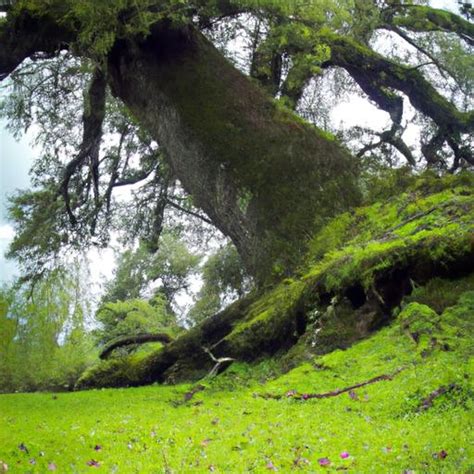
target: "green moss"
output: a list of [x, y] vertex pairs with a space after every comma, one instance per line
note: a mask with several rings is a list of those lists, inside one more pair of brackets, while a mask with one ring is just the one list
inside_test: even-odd
[[223, 350], [235, 357], [246, 360], [251, 360], [257, 354], [271, 354], [284, 347], [288, 348], [298, 339], [300, 331], [298, 317], [298, 309], [301, 305], [301, 299], [304, 286], [301, 282], [291, 282], [286, 281], [259, 299], [255, 304], [251, 306], [244, 320], [235, 326], [233, 330], [222, 340]]
[[405, 307], [398, 317], [398, 319], [403, 330], [407, 330], [411, 332], [422, 333], [431, 333], [439, 319], [439, 315], [431, 308], [425, 305], [417, 303], [411, 303]]
[[446, 265], [472, 252], [472, 234], [474, 230], [474, 184], [472, 175], [465, 174], [458, 177], [434, 178], [428, 175], [419, 179], [414, 186], [398, 197], [357, 210], [351, 215], [346, 213], [334, 219], [314, 238], [310, 246], [311, 250], [308, 259], [315, 263], [306, 269], [306, 279], [322, 284], [330, 291], [334, 291], [353, 282], [361, 282], [367, 289], [371, 286], [376, 275], [395, 266], [415, 266]]
[[455, 304], [462, 293], [474, 288], [474, 273], [464, 277], [452, 279], [433, 278], [422, 286], [416, 285], [411, 295], [406, 296], [404, 301], [408, 304], [415, 301], [429, 306], [440, 315], [446, 308]]
[[103, 361], [85, 371], [75, 385], [77, 389], [83, 389], [97, 387], [124, 387], [140, 385], [144, 375], [142, 369], [143, 362], [146, 358], [146, 354], [142, 355], [136, 355]]

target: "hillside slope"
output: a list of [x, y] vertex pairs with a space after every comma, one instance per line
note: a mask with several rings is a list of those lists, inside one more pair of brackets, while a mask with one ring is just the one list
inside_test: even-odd
[[281, 367], [274, 358], [256, 365], [237, 363], [215, 379], [201, 381], [198, 385], [152, 386], [137, 388], [97, 390], [57, 394], [22, 394], [0, 395], [0, 469], [16, 472], [89, 472], [92, 467], [107, 472], [142, 473], [223, 472], [336, 472], [341, 471], [371, 473], [472, 472], [474, 455], [472, 432], [474, 416], [474, 373], [472, 336], [474, 328], [474, 291], [465, 291], [474, 285], [473, 276], [454, 280], [435, 279], [403, 301], [402, 309], [390, 325], [349, 348], [314, 357], [283, 375], [275, 375]]

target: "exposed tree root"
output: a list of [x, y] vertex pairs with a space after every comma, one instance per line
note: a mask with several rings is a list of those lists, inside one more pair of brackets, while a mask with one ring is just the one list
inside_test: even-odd
[[283, 395], [277, 395], [267, 394], [257, 395], [266, 399], [274, 399], [278, 400], [284, 398], [290, 398], [300, 400], [317, 399], [321, 399], [334, 397], [342, 394], [377, 382], [384, 381], [390, 381], [399, 373], [406, 368], [398, 368], [394, 373], [390, 374], [384, 374], [358, 384], [328, 392], [322, 393], [308, 393], [300, 394], [295, 391], [290, 391]]

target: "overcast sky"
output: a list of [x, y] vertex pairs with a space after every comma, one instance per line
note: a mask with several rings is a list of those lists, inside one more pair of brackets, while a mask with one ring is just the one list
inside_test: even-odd
[[0, 121], [0, 283], [2, 283], [11, 277], [16, 267], [15, 263], [4, 260], [4, 253], [14, 233], [13, 229], [8, 222], [6, 209], [7, 205], [7, 196], [12, 194], [17, 189], [24, 189], [29, 187], [29, 178], [28, 173], [34, 158], [38, 154], [29, 146], [27, 137], [19, 142], [15, 140], [8, 130], [6, 130], [4, 122]]

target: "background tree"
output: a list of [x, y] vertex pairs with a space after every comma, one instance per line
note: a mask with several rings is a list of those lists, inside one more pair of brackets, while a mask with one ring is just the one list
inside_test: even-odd
[[[101, 327], [94, 332], [98, 345], [102, 348], [117, 340], [122, 336], [127, 336], [127, 337], [146, 334], [153, 335], [166, 333], [172, 338], [182, 330], [177, 323], [175, 315], [170, 311], [168, 303], [162, 295], [158, 295], [148, 301], [141, 299], [131, 299], [123, 301], [110, 302], [102, 305], [96, 314], [96, 318]], [[139, 347], [135, 344], [125, 344], [113, 354], [119, 356], [134, 351]]]
[[88, 332], [90, 323], [90, 310], [86, 302], [90, 299], [85, 294], [84, 280], [79, 271], [75, 269], [66, 274], [62, 271], [53, 273], [34, 286], [32, 290], [13, 286], [2, 289], [0, 293], [0, 331], [2, 335], [0, 346], [0, 391], [21, 391], [54, 389], [58, 390], [71, 389], [78, 377], [95, 358], [95, 353], [92, 341]]
[[188, 313], [187, 318], [191, 324], [195, 324], [215, 314], [225, 306], [237, 299], [242, 297], [251, 289], [252, 285], [251, 279], [246, 274], [241, 260], [235, 247], [231, 244], [227, 244], [219, 249], [210, 256], [203, 266], [202, 273], [203, 284], [196, 297], [195, 303]]

